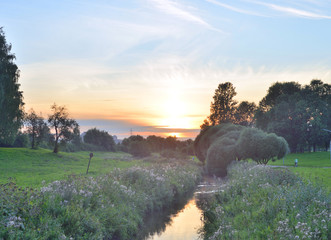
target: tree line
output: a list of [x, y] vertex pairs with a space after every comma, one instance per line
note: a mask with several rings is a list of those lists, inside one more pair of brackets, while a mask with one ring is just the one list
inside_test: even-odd
[[318, 147], [327, 151], [331, 134], [322, 129], [331, 129], [331, 85], [323, 82], [317, 79], [313, 79], [308, 85], [302, 85], [296, 82], [277, 82], [271, 85], [268, 90], [266, 96], [262, 98], [258, 105], [252, 102], [245, 101], [238, 103], [234, 98], [237, 94], [232, 83], [228, 82], [219, 84], [214, 94], [210, 109], [210, 114], [201, 126], [202, 130], [211, 126], [215, 126], [224, 123], [231, 123], [260, 129], [268, 133], [274, 133], [285, 138], [289, 145], [291, 152], [316, 151]]

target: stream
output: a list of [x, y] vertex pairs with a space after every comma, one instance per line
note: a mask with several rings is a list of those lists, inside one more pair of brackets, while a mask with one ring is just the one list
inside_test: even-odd
[[199, 232], [199, 229], [203, 227], [203, 212], [198, 206], [203, 203], [203, 199], [219, 190], [221, 184], [217, 179], [205, 177], [201, 183], [197, 187], [195, 191], [177, 202], [172, 208], [158, 213], [154, 213], [145, 220], [145, 228], [141, 234], [141, 239], [148, 240], [174, 240], [172, 239], [190, 240], [201, 239]]

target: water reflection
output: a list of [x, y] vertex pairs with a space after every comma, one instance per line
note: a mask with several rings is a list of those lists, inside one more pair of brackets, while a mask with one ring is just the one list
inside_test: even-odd
[[197, 188], [195, 192], [181, 199], [169, 209], [164, 210], [160, 212], [156, 212], [147, 217], [144, 222], [145, 226], [140, 234], [139, 239], [152, 240], [174, 240], [172, 239], [191, 240], [200, 239], [199, 230], [203, 227], [202, 214], [203, 205], [213, 197], [214, 193], [220, 189], [221, 183], [219, 179], [209, 178], [204, 178], [204, 180]]
[[196, 206], [195, 199], [193, 198], [187, 203], [181, 211], [176, 214], [171, 216], [171, 221], [169, 222], [165, 231], [161, 233], [156, 233], [148, 238], [148, 240], [174, 240], [172, 239], [190, 240], [199, 239], [198, 231], [202, 226], [201, 218], [202, 214], [201, 210]]

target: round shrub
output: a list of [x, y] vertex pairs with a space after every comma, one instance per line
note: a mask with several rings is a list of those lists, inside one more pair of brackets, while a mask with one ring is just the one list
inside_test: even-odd
[[206, 128], [206, 129], [202, 130], [198, 136], [196, 138], [194, 142], [194, 146], [195, 154], [201, 162], [205, 162], [207, 156], [207, 152], [209, 148], [214, 142], [217, 139], [232, 131], [241, 131], [244, 127], [239, 125], [235, 125], [230, 123], [225, 123], [227, 124], [222, 124]]
[[222, 137], [217, 139], [210, 147], [208, 150], [207, 154], [207, 158], [206, 165], [208, 173], [212, 175], [223, 176], [225, 176], [227, 172], [226, 170], [228, 165], [234, 160], [236, 160], [236, 150], [235, 152], [236, 142], [240, 133], [240, 131], [232, 131]]

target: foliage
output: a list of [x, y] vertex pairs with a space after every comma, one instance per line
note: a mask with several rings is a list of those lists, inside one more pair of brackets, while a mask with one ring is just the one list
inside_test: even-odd
[[235, 120], [234, 121], [235, 123], [244, 126], [253, 126], [254, 124], [254, 114], [257, 108], [254, 102], [242, 101], [236, 108], [234, 116]]
[[148, 136], [146, 139], [150, 147], [151, 152], [161, 152], [163, 149], [164, 142], [164, 138], [159, 136], [151, 135], [152, 136]]
[[239, 131], [244, 128], [243, 127], [243, 126], [227, 123], [209, 127], [201, 131], [199, 135], [195, 138], [194, 143], [194, 148], [195, 154], [201, 162], [205, 162], [207, 156], [207, 152], [209, 148], [217, 138], [219, 138], [228, 133], [232, 131]]
[[191, 166], [182, 167], [178, 166], [163, 165], [145, 168], [136, 167], [123, 170], [116, 169], [108, 174], [99, 177], [69, 176], [65, 181], [55, 181], [37, 190], [19, 188], [12, 182], [0, 186], [1, 193], [0, 198], [0, 238], [11, 239], [111, 239], [135, 239], [143, 226], [143, 219], [149, 212], [161, 209], [171, 204], [175, 199], [192, 190], [199, 179], [199, 172], [198, 168]]
[[227, 83], [222, 83], [218, 85], [218, 87], [215, 91], [215, 93], [213, 97], [213, 102], [211, 103], [209, 120], [210, 120], [212, 126], [217, 125], [223, 123], [234, 122], [235, 106], [237, 103], [233, 98], [235, 97], [236, 93], [234, 86], [229, 82], [225, 82]]
[[246, 128], [241, 132], [237, 143], [236, 144], [236, 149], [237, 155], [239, 159], [252, 159], [258, 163], [267, 164], [269, 160], [274, 160], [282, 158], [287, 154], [289, 150], [287, 143], [285, 139], [274, 134], [268, 134], [262, 131], [262, 130], [250, 128]]
[[267, 164], [269, 160], [275, 160], [284, 157], [288, 152], [288, 146], [285, 139], [274, 134], [267, 134], [261, 130], [228, 123], [229, 124], [222, 124], [215, 126], [209, 127], [201, 131], [194, 141], [194, 147], [196, 155], [200, 161], [205, 162], [206, 160], [206, 169], [209, 174], [221, 175], [222, 176], [226, 175], [226, 167], [234, 160], [239, 160], [252, 159], [259, 163]]
[[24, 133], [20, 132], [18, 132], [18, 135], [17, 133], [16, 138], [13, 144], [13, 147], [20, 147], [18, 148], [28, 147], [30, 143], [28, 135]]
[[305, 146], [312, 147], [315, 152], [317, 145], [321, 146], [324, 145], [327, 149], [327, 143], [331, 135], [321, 130], [325, 128], [331, 128], [331, 123], [329, 119], [330, 115], [331, 95], [331, 85], [325, 84], [319, 80], [312, 80], [310, 84], [303, 87], [299, 84], [294, 82], [275, 83], [270, 87], [266, 96], [260, 101], [258, 109], [255, 115], [257, 127], [269, 132], [273, 132], [285, 138], [290, 146], [291, 152], [304, 151]]
[[178, 140], [176, 136], [169, 136], [165, 138], [163, 137], [153, 135], [149, 136], [145, 139], [145, 138], [139, 135], [135, 135], [125, 138], [119, 146], [119, 150], [126, 152], [131, 153], [135, 156], [147, 156], [151, 153], [159, 153], [164, 156], [168, 158], [172, 155], [177, 155], [173, 157], [178, 159], [184, 157], [184, 155], [194, 155], [193, 142], [194, 141], [190, 139], [186, 140]]
[[53, 114], [49, 116], [48, 123], [49, 121], [50, 126], [54, 128], [55, 134], [55, 140], [54, 142], [55, 144], [53, 152], [57, 154], [59, 147], [59, 141], [60, 139], [64, 143], [73, 139], [75, 135], [79, 135], [79, 126], [77, 122], [73, 119], [69, 119], [67, 109], [63, 106], [58, 106], [54, 103], [51, 107]]
[[19, 74], [19, 70], [17, 66], [14, 62], [15, 58], [15, 55], [11, 53], [11, 45], [7, 43], [3, 30], [0, 27], [0, 146], [7, 146], [12, 145], [15, 140], [16, 136], [20, 127], [21, 127], [24, 114], [23, 111], [23, 98], [22, 91], [19, 90], [20, 84], [18, 84]]
[[49, 136], [50, 132], [50, 130], [47, 124], [41, 116], [37, 115], [33, 109], [31, 109], [29, 114], [25, 115], [25, 120], [27, 131], [31, 138], [31, 147], [32, 149], [36, 148], [39, 144]]
[[90, 144], [96, 145], [97, 146], [101, 146], [104, 150], [111, 151], [115, 151], [115, 143], [113, 137], [110, 135], [105, 131], [101, 131], [95, 128], [91, 129], [89, 129], [86, 133], [84, 137], [84, 142]]
[[128, 138], [123, 139], [122, 143], [121, 144], [120, 150], [125, 152], [129, 152], [129, 147], [131, 142], [136, 141], [144, 141], [144, 138], [140, 135], [133, 135]]
[[151, 153], [149, 145], [146, 140], [143, 141], [131, 141], [129, 147], [129, 153], [136, 157], [146, 157], [150, 155]]
[[267, 166], [244, 163], [233, 164], [229, 171], [229, 179], [221, 188], [213, 200], [204, 208], [204, 218], [205, 224], [202, 231], [205, 239], [330, 239], [331, 225], [331, 218], [329, 211], [331, 196], [326, 194], [322, 187], [309, 183], [304, 183], [299, 178], [289, 171], [285, 169], [273, 169]]
[[227, 167], [232, 161], [236, 160], [236, 143], [240, 135], [240, 131], [231, 131], [216, 139], [208, 149], [207, 154], [207, 158], [206, 165], [208, 173], [211, 175], [225, 176]]

